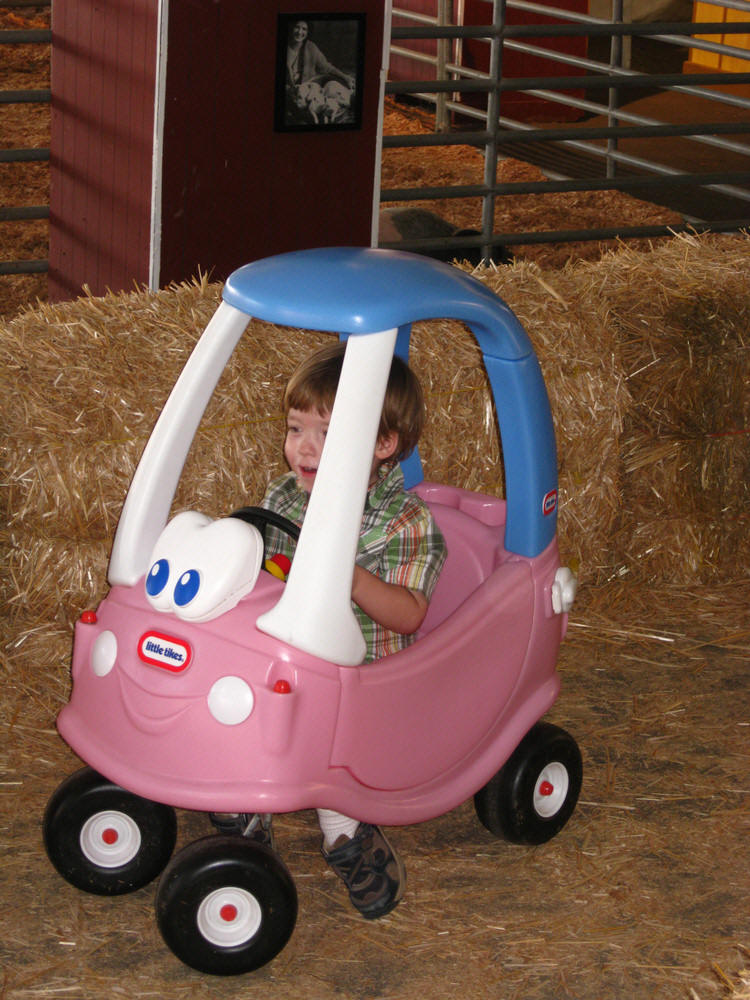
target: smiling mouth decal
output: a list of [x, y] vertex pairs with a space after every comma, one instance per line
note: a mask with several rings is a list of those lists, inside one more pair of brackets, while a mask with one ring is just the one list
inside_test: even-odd
[[146, 734], [158, 733], [172, 726], [179, 717], [189, 710], [194, 699], [158, 696], [141, 688], [119, 670], [118, 679], [122, 704], [126, 714], [132, 725]]

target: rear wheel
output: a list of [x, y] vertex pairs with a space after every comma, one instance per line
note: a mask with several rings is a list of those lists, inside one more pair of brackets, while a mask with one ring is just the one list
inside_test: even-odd
[[489, 831], [514, 843], [539, 844], [546, 842], [560, 831], [575, 810], [582, 782], [582, 763], [579, 749], [574, 739], [565, 730], [548, 723], [538, 723], [529, 731], [501, 770], [475, 795], [474, 802], [478, 818]]
[[201, 972], [217, 975], [235, 975], [253, 971], [273, 959], [289, 940], [297, 920], [297, 895], [293, 881], [285, 865], [271, 849], [239, 837], [212, 836], [191, 844], [176, 855], [162, 876], [156, 902], [158, 924], [167, 945], [185, 964]]
[[85, 891], [102, 895], [119, 895], [140, 888], [160, 874], [171, 856], [176, 841], [176, 818], [173, 808], [138, 797], [113, 784], [87, 766], [73, 774], [60, 785], [49, 801], [43, 821], [44, 841], [48, 856], [59, 873], [74, 886]]

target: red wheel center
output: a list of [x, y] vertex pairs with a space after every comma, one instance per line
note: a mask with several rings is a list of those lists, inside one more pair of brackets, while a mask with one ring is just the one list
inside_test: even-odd
[[220, 908], [220, 915], [221, 919], [228, 923], [234, 922], [238, 915], [237, 907], [232, 904], [226, 904]]
[[554, 788], [552, 784], [548, 780], [543, 780], [539, 787], [539, 793], [543, 796], [549, 796], [553, 794]]
[[110, 846], [115, 844], [118, 839], [118, 835], [117, 831], [113, 828], [106, 828], [102, 833], [102, 838], [103, 842]]

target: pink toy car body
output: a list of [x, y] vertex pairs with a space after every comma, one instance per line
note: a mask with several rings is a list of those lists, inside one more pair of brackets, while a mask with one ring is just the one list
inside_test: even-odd
[[[560, 566], [554, 526], [557, 499], [554, 444], [549, 409], [535, 356], [512, 313], [480, 284], [458, 270], [407, 254], [342, 249], [304, 252], [249, 265], [229, 277], [220, 309], [170, 397], [133, 483], [118, 531], [110, 572], [111, 591], [95, 612], [84, 613], [75, 630], [72, 697], [58, 718], [59, 732], [90, 767], [68, 779], [51, 799], [45, 819], [46, 848], [57, 869], [76, 886], [99, 893], [129, 892], [164, 871], [157, 900], [160, 926], [169, 945], [188, 965], [220, 975], [247, 971], [271, 959], [289, 939], [296, 914], [296, 896], [289, 872], [272, 851], [240, 838], [210, 837], [169, 860], [174, 844], [174, 807], [214, 812], [275, 813], [325, 806], [374, 824], [408, 824], [436, 817], [474, 796], [480, 820], [492, 831], [513, 840], [540, 843], [557, 833], [574, 809], [581, 780], [580, 754], [568, 733], [539, 721], [558, 695], [557, 655], [576, 587], [571, 573]], [[411, 647], [375, 663], [361, 666], [361, 637], [352, 630], [349, 585], [367, 473], [342, 471], [352, 453], [372, 454], [381, 394], [394, 345], [403, 352], [411, 320], [440, 315], [463, 319], [478, 334], [498, 406], [508, 487], [508, 501], [445, 485], [415, 483], [446, 537], [448, 558], [419, 638]], [[287, 583], [261, 571], [262, 540], [255, 526], [187, 515], [175, 526], [166, 519], [187, 448], [225, 362], [251, 315], [296, 326], [336, 330], [351, 338], [342, 385], [366, 378], [351, 404], [336, 401], [325, 453], [344, 455], [320, 469], [310, 507]], [[238, 552], [237, 571], [201, 604], [198, 589]], [[223, 348], [207, 363], [204, 356], [229, 328]], [[197, 391], [201, 402], [184, 415]]]

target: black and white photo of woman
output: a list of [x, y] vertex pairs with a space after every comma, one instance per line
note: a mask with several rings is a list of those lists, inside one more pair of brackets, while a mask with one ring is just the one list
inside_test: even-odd
[[346, 72], [332, 63], [311, 36], [311, 22], [302, 18], [295, 18], [290, 22], [287, 39], [285, 72], [286, 116], [288, 123], [319, 125], [347, 124], [353, 120], [353, 101], [355, 90], [355, 80], [353, 72]]

